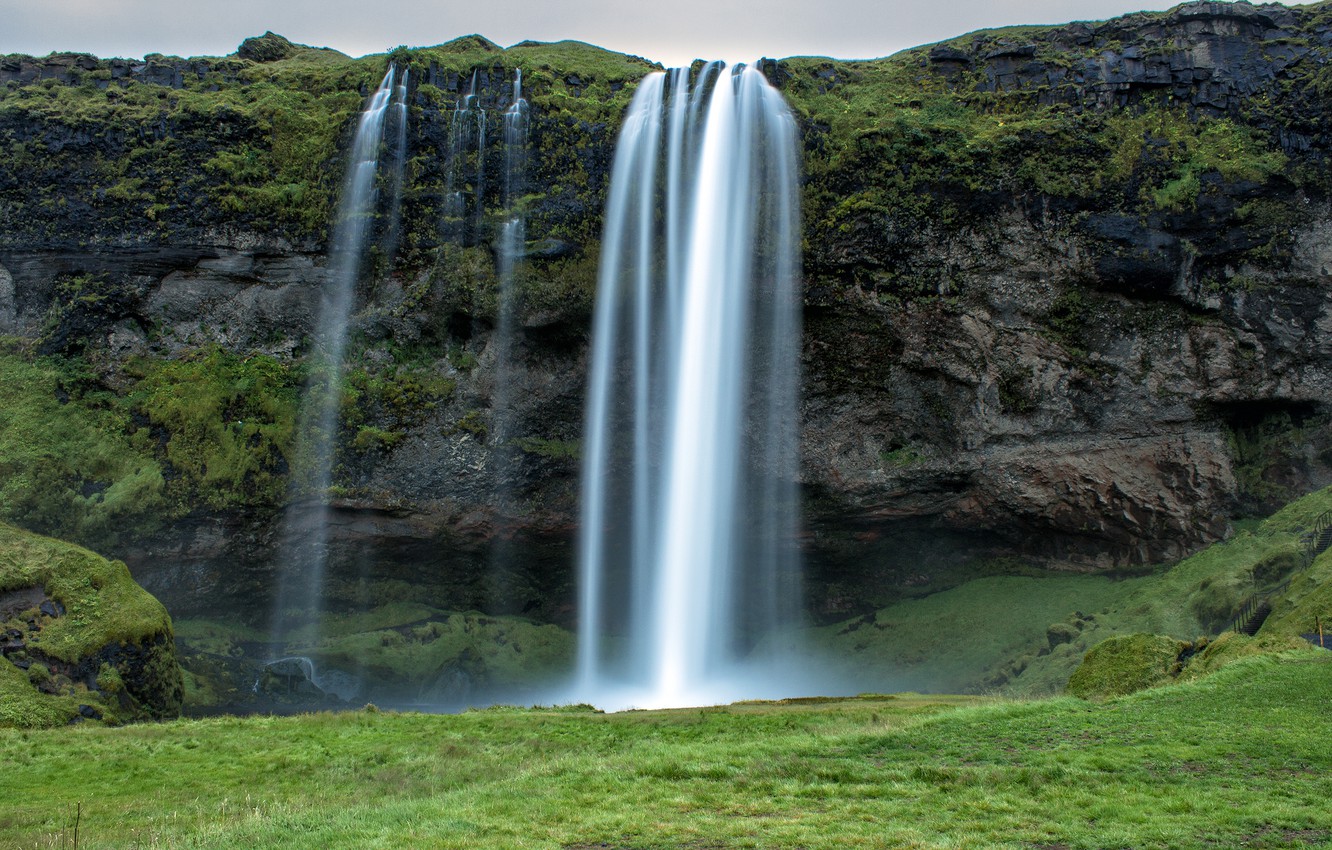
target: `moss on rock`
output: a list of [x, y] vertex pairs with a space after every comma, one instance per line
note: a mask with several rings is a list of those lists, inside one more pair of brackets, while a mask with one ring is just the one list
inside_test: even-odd
[[1271, 655], [1290, 650], [1308, 649], [1308, 644], [1296, 638], [1267, 636], [1251, 637], [1240, 633], [1228, 632], [1211, 641], [1199, 652], [1190, 658], [1187, 665], [1178, 678], [1182, 681], [1192, 680], [1208, 675], [1237, 660], [1260, 655]]
[[137, 428], [132, 439], [144, 454], [155, 453], [162, 465], [173, 473], [165, 488], [169, 509], [179, 516], [200, 505], [213, 509], [277, 505], [286, 497], [287, 473], [297, 415], [299, 376], [289, 367], [266, 355], [239, 356], [214, 347], [205, 347], [174, 360], [137, 359], [126, 370], [138, 380], [123, 403], [146, 427]]
[[135, 446], [126, 436], [132, 419], [112, 394], [99, 386], [79, 359], [51, 357], [29, 359], [17, 353], [0, 351], [0, 521], [17, 522], [41, 532], [95, 546], [113, 544], [126, 529], [152, 530], [164, 508], [162, 469], [149, 450]]
[[56, 725], [79, 717], [112, 721], [176, 716], [180, 711], [182, 698], [181, 671], [176, 662], [171, 621], [163, 605], [135, 583], [125, 565], [69, 543], [43, 537], [0, 523], [0, 696], [0, 725], [27, 727]]
[[1085, 699], [1101, 699], [1125, 695], [1172, 681], [1182, 669], [1181, 656], [1191, 644], [1161, 635], [1135, 634], [1115, 636], [1093, 647], [1069, 680], [1067, 692]]

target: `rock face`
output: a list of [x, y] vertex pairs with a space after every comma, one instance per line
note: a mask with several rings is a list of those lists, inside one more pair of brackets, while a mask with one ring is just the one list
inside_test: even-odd
[[[872, 523], [913, 515], [937, 517], [941, 528], [985, 532], [1015, 550], [1070, 563], [1103, 567], [1177, 559], [1201, 541], [1220, 537], [1242, 498], [1236, 479], [1236, 439], [1269, 417], [1288, 417], [1293, 424], [1320, 420], [1329, 385], [1328, 300], [1320, 260], [1287, 267], [1296, 284], [1278, 291], [1221, 293], [1209, 310], [1183, 306], [1196, 297], [1186, 264], [1180, 263], [1176, 291], [1147, 300], [1120, 291], [1095, 269], [1101, 249], [1084, 236], [1044, 233], [1021, 214], [1007, 213], [945, 247], [975, 263], [951, 284], [979, 295], [962, 306], [931, 304], [886, 307], [864, 292], [854, 314], [843, 302], [811, 313], [807, 321], [806, 460], [808, 480]], [[1326, 451], [1327, 431], [1320, 425], [1310, 429], [1310, 444], [1285, 460], [1307, 484], [1326, 481], [1326, 459], [1305, 455]], [[1070, 289], [1090, 279], [1105, 289], [1086, 289], [1073, 329], [1050, 327]], [[1310, 243], [1328, 220], [1326, 207], [1311, 212]], [[1290, 475], [1290, 470], [1263, 458], [1261, 475]]]
[[[1327, 110], [1319, 95], [1332, 49], [1329, 7], [1202, 3], [1095, 24], [978, 33], [876, 62], [765, 61], [762, 68], [794, 104], [805, 150], [807, 234], [802, 423], [812, 607], [823, 616], [840, 616], [940, 565], [1015, 555], [1059, 568], [1116, 569], [1177, 558], [1225, 534], [1231, 519], [1332, 480], [1327, 398], [1332, 397], [1332, 217]], [[345, 408], [331, 570], [349, 580], [369, 567], [427, 587], [443, 608], [475, 607], [568, 622], [583, 384], [600, 212], [619, 114], [647, 63], [581, 48], [522, 44], [505, 51], [474, 37], [390, 58], [410, 69], [413, 180], [402, 202], [403, 233], [379, 246], [354, 325], [358, 401]], [[24, 338], [29, 351], [85, 361], [150, 439], [169, 494], [187, 475], [172, 453], [183, 428], [136, 398], [145, 362], [175, 362], [212, 349], [300, 368], [325, 275], [327, 214], [359, 96], [383, 74], [382, 58], [331, 63], [327, 78], [283, 69], [305, 49], [269, 33], [222, 60], [101, 61], [82, 56], [3, 59], [0, 81], [14, 87], [0, 116], [0, 138], [24, 153], [0, 165], [0, 334]], [[454, 102], [470, 91], [493, 117], [509, 104], [512, 68], [522, 67], [532, 114], [529, 239], [510, 418], [520, 451], [487, 437], [496, 396], [493, 220], [456, 226], [443, 218], [445, 192], [462, 189], [469, 210], [497, 205], [500, 149], [457, 151]], [[187, 488], [169, 522], [115, 544], [143, 582], [178, 611], [202, 610], [222, 599], [243, 608], [264, 595], [279, 535], [278, 504], [236, 498], [219, 510]], [[249, 113], [211, 102], [212, 90], [240, 86], [260, 101], [260, 82], [307, 99], [310, 127], [278, 108]], [[99, 99], [80, 112], [44, 106], [52, 92], [96, 96], [138, 110], [127, 125]], [[491, 167], [488, 190], [469, 174]]]
[[1326, 24], [1309, 27], [1309, 16], [1277, 4], [1254, 6], [1246, 2], [1196, 2], [1183, 4], [1164, 14], [1135, 14], [1102, 23], [1076, 23], [1047, 32], [1030, 41], [1004, 31], [978, 33], [968, 45], [965, 38], [932, 47], [927, 58], [942, 73], [959, 78], [965, 71], [982, 75], [977, 87], [986, 92], [1031, 91], [1044, 104], [1064, 104], [1080, 108], [1103, 108], [1130, 105], [1146, 94], [1164, 94], [1216, 115], [1240, 111], [1251, 98], [1273, 93], [1289, 70], [1318, 55], [1330, 42]]

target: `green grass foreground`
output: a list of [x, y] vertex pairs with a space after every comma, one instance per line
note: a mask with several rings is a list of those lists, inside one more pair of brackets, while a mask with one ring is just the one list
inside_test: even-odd
[[44, 731], [0, 730], [0, 763], [6, 765], [6, 804], [0, 808], [0, 847], [71, 847], [76, 808], [81, 805], [81, 848], [617, 848], [846, 847], [1051, 848], [1332, 847], [1332, 654], [1312, 650], [1241, 660], [1198, 682], [1159, 688], [1099, 704], [1068, 698], [1029, 702], [907, 695], [607, 715], [576, 709], [493, 709], [449, 716], [360, 712], [289, 717], [220, 718], [118, 728], [79, 727]]

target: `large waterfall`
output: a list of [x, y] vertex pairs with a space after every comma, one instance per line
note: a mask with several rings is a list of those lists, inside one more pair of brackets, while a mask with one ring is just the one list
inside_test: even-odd
[[332, 482], [348, 327], [378, 206], [377, 175], [387, 113], [392, 101], [402, 101], [400, 120], [405, 121], [406, 76], [395, 97], [394, 70], [391, 66], [360, 115], [330, 243], [329, 271], [322, 292], [310, 374], [303, 395], [296, 436], [297, 464], [292, 478], [301, 495], [287, 512], [271, 640], [280, 647], [300, 628], [302, 642], [312, 642], [323, 605], [329, 536], [328, 493]]
[[799, 339], [797, 157], [794, 121], [781, 97], [755, 68], [711, 63], [692, 75], [688, 68], [650, 75], [641, 82], [620, 132], [606, 212], [584, 439], [578, 698], [605, 706], [665, 707], [782, 694], [792, 683], [772, 681], [782, 629], [795, 626], [799, 610], [796, 407]]

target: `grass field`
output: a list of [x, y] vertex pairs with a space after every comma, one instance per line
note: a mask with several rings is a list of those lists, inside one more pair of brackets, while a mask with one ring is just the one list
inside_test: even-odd
[[117, 728], [78, 727], [44, 731], [0, 730], [0, 764], [5, 765], [6, 802], [0, 810], [0, 846], [7, 848], [71, 847], [77, 810], [81, 848], [772, 848], [896, 847], [1129, 848], [1332, 847], [1332, 654], [1311, 650], [1241, 660], [1198, 682], [1159, 688], [1099, 704], [1067, 698], [1029, 702], [906, 695], [606, 715], [587, 710], [498, 708], [455, 715], [392, 714], [372, 710], [291, 717], [219, 718]]

